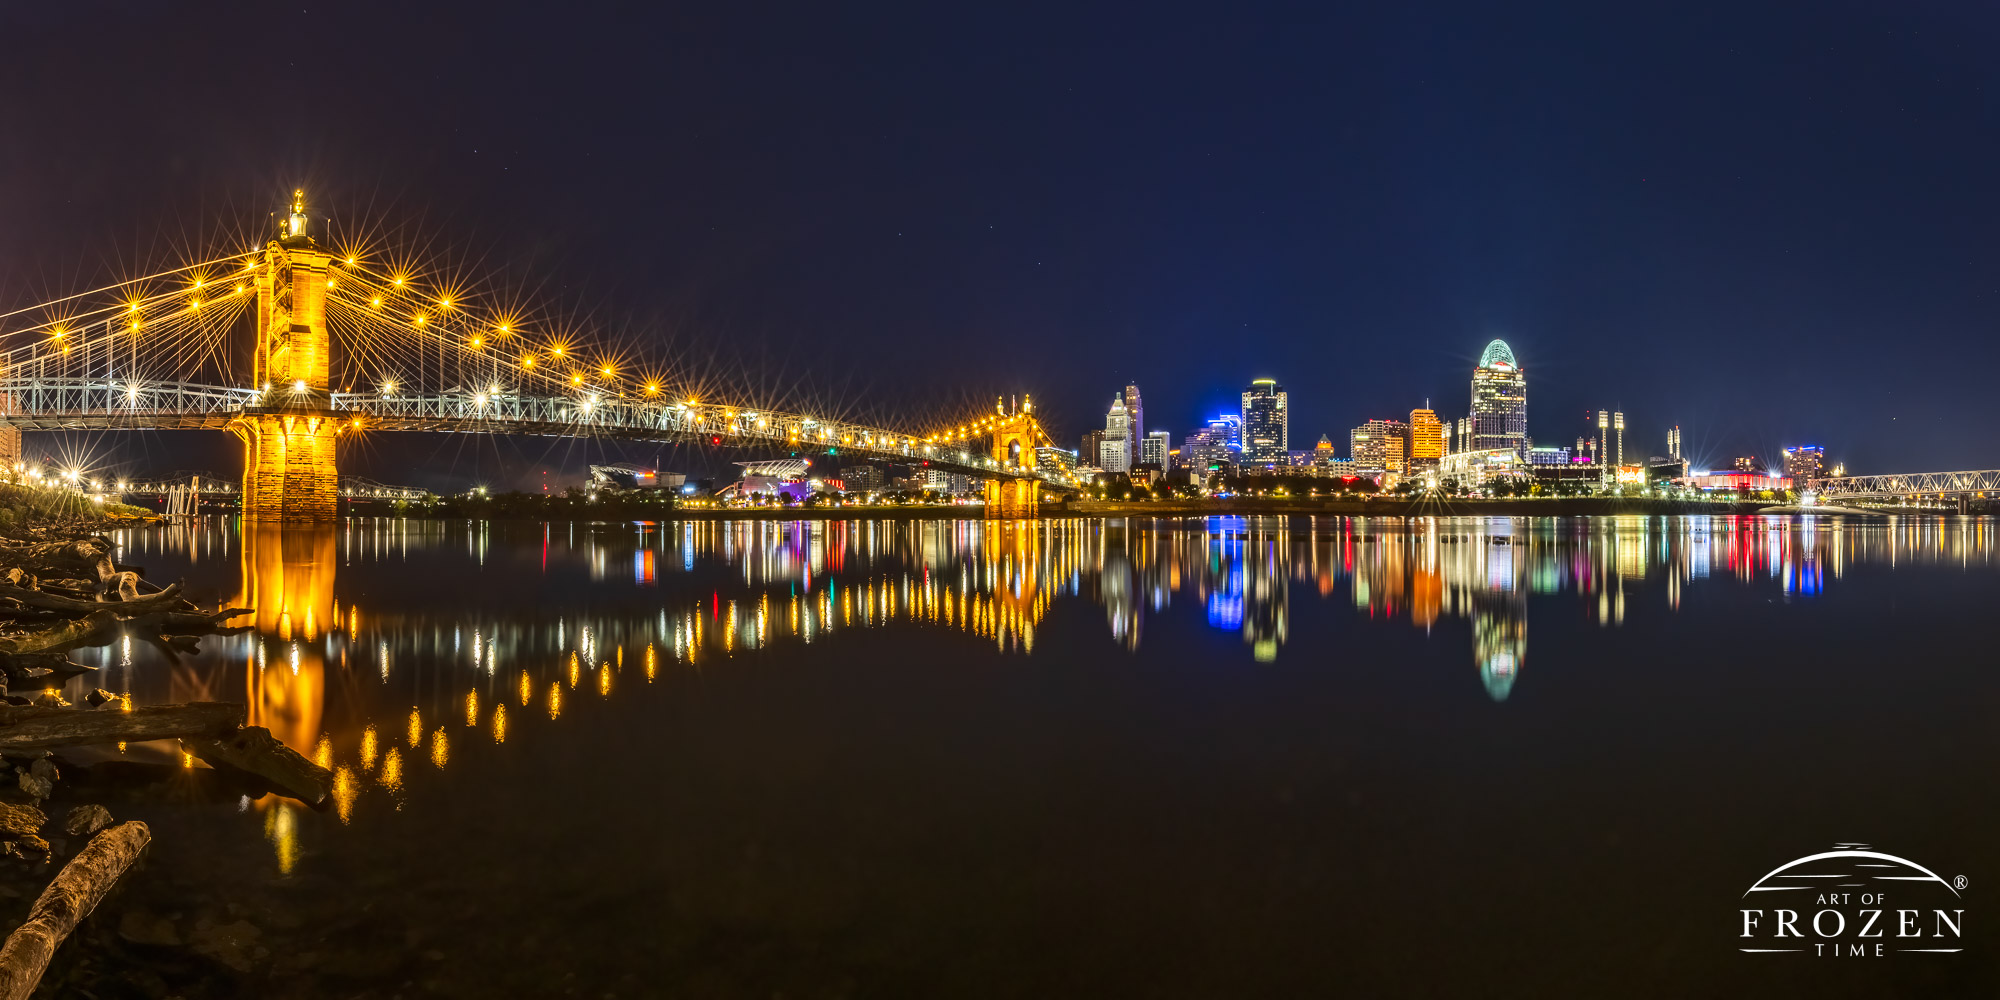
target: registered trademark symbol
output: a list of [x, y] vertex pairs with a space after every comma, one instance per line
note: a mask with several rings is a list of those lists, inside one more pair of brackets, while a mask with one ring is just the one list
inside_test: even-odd
[[1963, 890], [1967, 888], [1968, 882], [1967, 878], [1963, 875], [1955, 876], [1954, 883], [1954, 887], [1959, 890]]

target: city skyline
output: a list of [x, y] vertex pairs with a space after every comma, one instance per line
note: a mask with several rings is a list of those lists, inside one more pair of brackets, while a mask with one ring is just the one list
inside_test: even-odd
[[[1527, 419], [1525, 365], [1519, 364], [1506, 340], [1489, 340], [1473, 367], [1471, 397], [1462, 412], [1438, 406], [1429, 398], [1402, 417], [1368, 417], [1346, 432], [1347, 451], [1334, 444], [1332, 453], [1355, 467], [1401, 474], [1433, 469], [1447, 452], [1505, 447], [1528, 461], [1528, 451], [1562, 451], [1561, 459], [1610, 468], [1648, 464], [1653, 459], [1681, 462], [1692, 472], [1742, 467], [1744, 449], [1712, 448], [1693, 456], [1686, 455], [1682, 425], [1668, 418], [1655, 418], [1659, 433], [1651, 435], [1636, 423], [1628, 427], [1625, 411], [1584, 411], [1575, 423], [1555, 424], [1561, 417], [1545, 417], [1539, 438]], [[1148, 435], [1172, 435], [1204, 456], [1180, 467], [1202, 467], [1222, 452], [1207, 451], [1219, 422], [1234, 420], [1237, 436], [1228, 446], [1232, 464], [1248, 468], [1317, 464], [1311, 458], [1317, 451], [1323, 463], [1331, 432], [1305, 433], [1301, 439], [1317, 438], [1321, 445], [1301, 449], [1272, 446], [1262, 460], [1251, 455], [1253, 440], [1244, 429], [1248, 411], [1262, 390], [1273, 394], [1276, 433], [1289, 443], [1290, 393], [1278, 380], [1259, 378], [1238, 394], [1237, 409], [1215, 413], [1184, 429], [1144, 428], [1131, 418], [1141, 387], [1129, 383], [1115, 400], [1106, 422], [1121, 421], [1135, 447]], [[1825, 446], [1783, 442], [1773, 456], [1754, 455], [1760, 466], [1823, 474], [1846, 474], [1846, 463], [1828, 455]], [[1077, 460], [1091, 466], [1085, 451], [1101, 455], [1097, 443], [1108, 432], [1087, 429]], [[1124, 472], [1145, 460], [1135, 452], [1133, 457], [1116, 470], [1097, 463], [1104, 472]], [[1487, 429], [1467, 437], [1479, 412], [1488, 413]], [[1629, 453], [1625, 448], [1628, 429], [1634, 434]], [[1565, 434], [1580, 428], [1573, 440]]]

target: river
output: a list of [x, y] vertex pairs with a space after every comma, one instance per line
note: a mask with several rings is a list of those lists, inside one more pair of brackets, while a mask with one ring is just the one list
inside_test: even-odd
[[[319, 814], [280, 798], [217, 797], [195, 778], [125, 788], [94, 780], [58, 794], [153, 824], [152, 858], [64, 952], [50, 979], [104, 996], [986, 996], [1663, 995], [1813, 988], [1825, 994], [1992, 987], [1994, 939], [1974, 895], [1994, 871], [1997, 674], [1991, 620], [2000, 579], [1991, 519], [1591, 518], [1296, 518], [539, 524], [350, 519], [330, 528], [241, 527], [232, 517], [121, 531], [122, 559], [203, 599], [256, 608], [253, 629], [174, 662], [134, 641], [78, 655], [101, 671], [71, 686], [129, 692], [135, 703], [247, 700], [253, 721], [337, 771], [337, 806]], [[1739, 907], [1758, 875], [1836, 843], [1865, 843], [1970, 882], [1965, 953], [1894, 956], [1830, 973], [1823, 958], [1741, 952]], [[174, 762], [165, 750], [133, 746], [127, 757]]]

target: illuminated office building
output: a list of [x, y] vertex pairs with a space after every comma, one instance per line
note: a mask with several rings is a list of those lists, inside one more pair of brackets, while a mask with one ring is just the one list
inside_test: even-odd
[[1287, 392], [1272, 379], [1257, 379], [1242, 394], [1242, 447], [1245, 464], [1258, 465], [1283, 465], [1287, 463], [1289, 448]]
[[1326, 435], [1321, 435], [1313, 451], [1312, 466], [1322, 470], [1329, 469], [1336, 458], [1335, 446]]
[[1223, 414], [1209, 421], [1208, 426], [1210, 430], [1220, 433], [1228, 446], [1236, 452], [1240, 454], [1243, 449], [1242, 421], [1240, 415]]
[[1125, 407], [1129, 420], [1128, 447], [1127, 452], [1134, 464], [1142, 460], [1144, 431], [1143, 409], [1140, 390], [1137, 384], [1125, 386], [1123, 395]]
[[1067, 478], [1073, 473], [1077, 465], [1077, 454], [1054, 446], [1043, 446], [1035, 449], [1037, 471], [1043, 475]]
[[1101, 443], [1104, 439], [1104, 431], [1100, 429], [1094, 429], [1084, 433], [1081, 437], [1077, 454], [1082, 465], [1096, 468], [1100, 458]]
[[1404, 460], [1409, 427], [1401, 421], [1374, 419], [1350, 432], [1351, 452], [1356, 466], [1398, 473], [1404, 472]]
[[1432, 409], [1413, 409], [1409, 416], [1407, 443], [1407, 471], [1414, 473], [1435, 469], [1445, 452], [1446, 430]]
[[1523, 454], [1527, 446], [1525, 375], [1505, 341], [1495, 339], [1487, 345], [1473, 374], [1471, 385], [1471, 440], [1465, 450], [1484, 451], [1507, 449]]
[[1198, 475], [1204, 475], [1212, 471], [1229, 472], [1236, 462], [1236, 452], [1230, 441], [1230, 427], [1218, 421], [1206, 428], [1194, 431], [1186, 437], [1180, 450], [1182, 467], [1190, 470]]
[[1140, 464], [1153, 464], [1164, 470], [1168, 468], [1169, 453], [1171, 449], [1170, 434], [1166, 431], [1156, 431], [1145, 434], [1140, 443]]
[[1103, 434], [1098, 446], [1099, 466], [1104, 472], [1113, 473], [1129, 472], [1132, 464], [1130, 420], [1124, 398], [1115, 396], [1107, 414]]
[[1809, 481], [1826, 477], [1826, 468], [1823, 446], [1799, 446], [1784, 450], [1784, 475], [1799, 489], [1805, 489]]

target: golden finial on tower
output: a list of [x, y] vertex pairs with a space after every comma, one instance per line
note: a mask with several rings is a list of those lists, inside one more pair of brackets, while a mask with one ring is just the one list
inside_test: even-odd
[[299, 237], [305, 235], [306, 223], [303, 188], [295, 189], [290, 211], [287, 231], [285, 235], [289, 237]]

